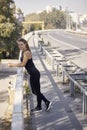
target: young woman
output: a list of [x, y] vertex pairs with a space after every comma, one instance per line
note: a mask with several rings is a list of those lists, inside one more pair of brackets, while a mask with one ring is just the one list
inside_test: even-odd
[[42, 110], [42, 107], [41, 105], [42, 99], [45, 103], [46, 107], [46, 111], [50, 111], [49, 110], [51, 106], [51, 102], [48, 100], [46, 98], [41, 92], [40, 89], [40, 73], [36, 67], [35, 66], [33, 62], [32, 57], [31, 51], [28, 44], [26, 40], [22, 38], [21, 38], [17, 41], [19, 49], [23, 51], [22, 52], [21, 62], [16, 64], [10, 63], [9, 64], [10, 67], [25, 67], [30, 76], [30, 82], [32, 93], [36, 95], [37, 97], [37, 106], [33, 109], [31, 110], [33, 111], [37, 111]]

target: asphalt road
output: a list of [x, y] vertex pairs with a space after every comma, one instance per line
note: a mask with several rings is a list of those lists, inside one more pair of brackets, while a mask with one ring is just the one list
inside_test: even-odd
[[45, 43], [48, 43], [48, 40], [51, 45], [51, 47], [56, 47], [55, 49], [57, 50], [64, 55], [67, 59], [72, 61], [76, 64], [83, 69], [85, 69], [86, 71], [87, 67], [87, 60], [86, 62], [87, 54], [87, 35], [83, 35], [77, 34], [66, 32], [63, 30], [57, 30], [53, 31], [48, 31], [44, 33], [43, 33], [42, 37]]
[[62, 30], [58, 30], [58, 31], [49, 32], [47, 36], [50, 38], [55, 40], [61, 43], [64, 43], [66, 45], [71, 46], [82, 49], [83, 50], [87, 50], [87, 36], [79, 35], [74, 34], [66, 32]]
[[65, 43], [67, 46], [67, 44], [73, 46], [77, 48], [79, 48], [83, 50], [87, 50], [87, 36], [78, 35], [65, 32], [63, 30], [59, 30], [59, 31], [52, 33], [53, 32], [49, 33], [49, 35], [50, 37], [55, 39], [61, 42], [61, 41]]

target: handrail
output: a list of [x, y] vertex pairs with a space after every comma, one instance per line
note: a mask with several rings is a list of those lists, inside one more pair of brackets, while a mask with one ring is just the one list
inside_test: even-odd
[[[17, 75], [15, 87], [14, 103], [13, 106], [14, 104], [13, 108], [12, 121], [11, 127], [11, 130], [24, 130], [24, 126], [23, 111], [23, 68], [21, 67], [20, 66], [17, 70]], [[20, 52], [19, 59], [21, 54]]]

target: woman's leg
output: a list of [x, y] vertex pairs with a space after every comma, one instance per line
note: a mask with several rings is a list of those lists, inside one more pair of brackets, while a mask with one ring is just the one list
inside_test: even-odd
[[38, 83], [36, 79], [38, 78], [35, 79], [34, 77], [30, 77], [30, 81], [32, 93], [36, 95], [37, 97], [37, 107], [41, 108], [41, 101], [40, 92], [40, 88], [38, 87]]
[[40, 91], [40, 78], [39, 77], [35, 78], [36, 77], [30, 77], [30, 82], [33, 95], [34, 93], [37, 97], [37, 106], [40, 106], [41, 108], [41, 101], [43, 100], [45, 102], [49, 101], [45, 98], [45, 97]]
[[49, 100], [47, 100], [47, 98], [41, 93], [40, 88], [40, 77], [38, 78], [39, 77], [34, 78], [36, 77], [30, 77], [30, 82], [33, 95], [34, 93], [37, 97], [37, 108], [41, 109], [41, 104], [42, 100], [45, 102], [46, 106], [46, 111], [48, 109], [50, 105], [51, 105]]

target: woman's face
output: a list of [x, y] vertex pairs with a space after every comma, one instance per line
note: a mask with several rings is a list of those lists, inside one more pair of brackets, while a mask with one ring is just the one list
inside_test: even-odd
[[26, 50], [26, 44], [22, 43], [24, 42], [19, 41], [18, 44], [19, 49], [23, 51]]

